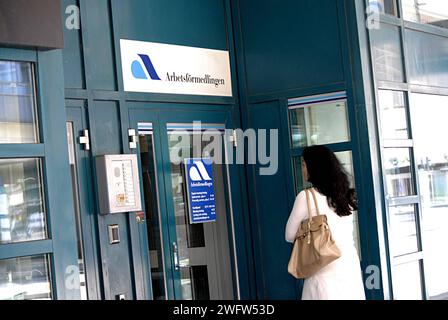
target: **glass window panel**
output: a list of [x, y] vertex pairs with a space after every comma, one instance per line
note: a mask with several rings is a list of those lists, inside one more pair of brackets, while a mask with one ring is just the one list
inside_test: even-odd
[[[342, 152], [336, 152], [335, 154], [338, 159], [341, 163], [349, 177], [351, 187], [354, 187], [355, 183], [354, 178], [354, 173], [352, 155], [352, 151], [344, 151]], [[295, 176], [295, 180], [296, 190], [298, 191], [311, 186], [308, 182], [304, 181], [301, 168], [302, 162], [303, 157], [293, 157], [293, 161]]]
[[301, 157], [294, 157], [293, 160], [294, 169], [295, 177], [295, 183], [296, 191], [297, 193], [306, 188], [311, 187], [310, 183], [304, 180], [304, 178], [302, 174], [302, 169], [301, 169], [303, 158]]
[[404, 205], [402, 206], [393, 206], [389, 207], [389, 217], [391, 228], [391, 232], [392, 238], [389, 239], [394, 256], [398, 256], [411, 253], [417, 252], [419, 251], [417, 239], [416, 214], [416, 209], [415, 205]]
[[207, 266], [203, 265], [204, 266], [198, 265], [200, 266], [181, 267], [181, 277], [182, 295], [184, 300], [210, 300], [210, 293]]
[[32, 63], [23, 62], [0, 61], [0, 143], [8, 144], [9, 143], [37, 143], [39, 139], [38, 134], [35, 93], [34, 86], [34, 77]]
[[[183, 159], [188, 158], [200, 158], [204, 157], [203, 151], [205, 152], [209, 139], [215, 139], [222, 140], [222, 134], [218, 131], [210, 131], [210, 133], [201, 134], [199, 138], [195, 137], [193, 133], [184, 131], [171, 131], [169, 135], [171, 166], [172, 192], [174, 200], [175, 210], [176, 228], [179, 246], [179, 255], [181, 265], [188, 265], [190, 261], [189, 256], [189, 249], [194, 248], [200, 248], [205, 246], [205, 236], [203, 224], [191, 224], [189, 216], [187, 200], [187, 191], [185, 186], [186, 180], [185, 181], [184, 163]], [[212, 169], [218, 170], [215, 163]], [[196, 144], [199, 139], [200, 145]]]
[[448, 269], [448, 252], [445, 247], [448, 242], [448, 130], [446, 122], [448, 118], [448, 97], [422, 94], [411, 94], [411, 117], [415, 147], [415, 155], [419, 178], [419, 187], [422, 200], [422, 221], [423, 247], [425, 255], [425, 270], [428, 293], [431, 299], [448, 298], [448, 277], [445, 276]]
[[393, 294], [395, 300], [422, 300], [422, 291], [421, 280], [420, 261], [414, 261], [414, 262], [393, 266], [393, 275], [392, 279], [393, 285]]
[[[341, 152], [336, 152], [335, 154], [341, 163], [349, 177], [351, 187], [354, 188], [355, 186], [355, 180], [353, 164], [352, 153], [351, 151], [345, 151]], [[359, 256], [361, 257], [361, 248], [360, 241], [359, 228], [358, 211], [354, 211], [353, 216], [353, 225], [354, 223], [353, 235], [356, 247], [358, 251]]]
[[382, 24], [379, 29], [372, 29], [371, 33], [373, 44], [373, 55], [375, 70], [375, 74], [378, 80], [392, 81], [397, 82], [403, 82], [404, 78], [403, 57], [401, 47], [401, 39], [399, 27]]
[[51, 294], [50, 269], [49, 258], [47, 255], [39, 255], [41, 256], [23, 257], [5, 260], [0, 260], [0, 300], [51, 300]]
[[[161, 228], [162, 224], [159, 210], [156, 166], [155, 159], [153, 133], [144, 132], [139, 135], [140, 158], [141, 162], [144, 192], [144, 196], [147, 224], [148, 242], [150, 257], [152, 287], [154, 300], [165, 300], [167, 296], [165, 281], [165, 269], [163, 253]], [[138, 124], [140, 129], [142, 124]]]
[[403, 14], [403, 18], [406, 20], [424, 24], [428, 24], [444, 28], [448, 28], [448, 2], [445, 0], [402, 0]]
[[400, 197], [414, 195], [414, 179], [410, 160], [411, 158], [410, 153], [410, 149], [406, 148], [384, 148], [383, 153], [384, 161], [383, 165], [386, 177], [387, 193], [389, 197]]
[[335, 154], [338, 159], [345, 170], [349, 177], [351, 187], [353, 188], [354, 186], [354, 172], [352, 156], [352, 152], [350, 151], [343, 151], [341, 152], [335, 152]]
[[171, 163], [172, 183], [172, 190], [175, 203], [175, 212], [177, 231], [177, 235], [182, 244], [186, 245], [181, 252], [181, 256], [187, 256], [188, 248], [205, 247], [204, 229], [202, 224], [190, 224], [190, 220], [186, 200], [186, 192], [184, 168], [183, 163], [179, 164]]
[[47, 237], [46, 222], [46, 218], [44, 206], [43, 188], [41, 168], [41, 160], [37, 159], [0, 159], [0, 244], [12, 243], [45, 239]]
[[388, 14], [390, 15], [397, 16], [397, 7], [396, 0], [369, 0], [369, 5], [372, 10], [376, 10], [384, 14]]
[[446, 87], [448, 86], [448, 65], [446, 62], [446, 58], [448, 55], [448, 39], [445, 37], [434, 35], [427, 33], [406, 29], [405, 32], [406, 40], [405, 44], [407, 52], [407, 56], [409, 61], [408, 68], [409, 82], [413, 84]]
[[290, 114], [292, 141], [293, 148], [302, 147], [313, 145], [330, 144], [350, 141], [349, 127], [347, 109], [347, 104], [345, 100], [340, 100], [296, 107], [290, 110]]
[[404, 92], [385, 90], [378, 90], [381, 124], [380, 122], [381, 130], [381, 135], [383, 139], [409, 139], [407, 120], [405, 97]]
[[181, 267], [180, 270], [181, 281], [182, 299], [185, 300], [193, 300], [192, 281], [191, 267]]
[[[229, 241], [227, 234], [228, 227], [226, 218], [227, 208], [225, 181], [225, 172], [226, 168], [222, 165], [223, 161], [223, 131], [215, 130], [199, 131], [181, 130], [182, 126], [189, 128], [190, 124], [175, 124], [177, 130], [170, 129], [168, 133], [171, 174], [172, 191], [176, 229], [176, 236], [181, 277], [182, 299], [203, 299], [208, 296], [213, 299], [218, 297], [227, 298], [233, 297], [230, 267]], [[184, 160], [188, 158], [213, 158], [213, 178], [215, 191], [216, 209], [216, 221], [198, 224], [190, 224], [189, 208]], [[168, 128], [174, 125], [168, 124]]]

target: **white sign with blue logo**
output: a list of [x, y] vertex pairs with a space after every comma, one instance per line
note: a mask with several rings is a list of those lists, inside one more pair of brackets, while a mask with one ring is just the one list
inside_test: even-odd
[[120, 41], [124, 90], [130, 92], [162, 93], [221, 96], [232, 96], [232, 87], [229, 55], [228, 51], [165, 44], [121, 39]]
[[187, 182], [188, 199], [190, 215], [190, 223], [194, 224], [199, 223], [211, 222], [216, 221], [216, 210], [215, 195], [213, 175], [212, 160], [210, 159], [185, 159], [185, 163]]

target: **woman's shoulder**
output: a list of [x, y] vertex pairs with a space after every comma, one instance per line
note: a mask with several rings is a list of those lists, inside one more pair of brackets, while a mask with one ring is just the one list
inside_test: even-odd
[[313, 188], [306, 188], [308, 189], [303, 189], [296, 197], [296, 201], [302, 203], [307, 203], [307, 196], [310, 201], [313, 201], [313, 197], [312, 192], [313, 192], [316, 198], [319, 202], [322, 201], [321, 198], [325, 198], [326, 200], [326, 197]]
[[305, 200], [306, 198], [306, 190], [308, 189], [305, 189], [303, 190], [297, 194], [296, 199], [297, 200]]

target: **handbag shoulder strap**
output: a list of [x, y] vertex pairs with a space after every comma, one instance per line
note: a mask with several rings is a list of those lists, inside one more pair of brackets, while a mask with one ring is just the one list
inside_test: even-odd
[[311, 212], [310, 200], [309, 193], [309, 189], [305, 189], [305, 191], [307, 203], [308, 216], [309, 222], [312, 219]]
[[314, 205], [316, 209], [317, 215], [320, 215], [320, 213], [317, 200], [314, 189], [312, 188], [308, 188], [310, 189], [305, 189], [306, 196], [307, 202], [308, 213], [309, 223], [311, 223], [312, 217], [312, 210], [310, 198], [309, 193], [311, 193], [313, 198]]
[[317, 199], [314, 188], [311, 188], [310, 190], [313, 197], [314, 202], [316, 209], [317, 215], [320, 215], [320, 212]]

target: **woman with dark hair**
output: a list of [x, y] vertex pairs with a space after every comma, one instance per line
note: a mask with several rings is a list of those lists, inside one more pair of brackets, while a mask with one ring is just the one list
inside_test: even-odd
[[[354, 231], [352, 211], [357, 210], [356, 191], [350, 187], [349, 179], [341, 164], [333, 152], [324, 146], [312, 146], [304, 149], [303, 153], [302, 168], [303, 178], [312, 184], [320, 214], [327, 216], [328, 223], [334, 240], [341, 252], [341, 256], [305, 280], [302, 295], [302, 300], [364, 300], [365, 296], [359, 257], [356, 249], [353, 235]], [[306, 192], [302, 191], [298, 195], [286, 226], [285, 237], [288, 242], [294, 242], [301, 222], [308, 218], [308, 210], [306, 196]], [[316, 215], [316, 208], [311, 204], [311, 214]]]

